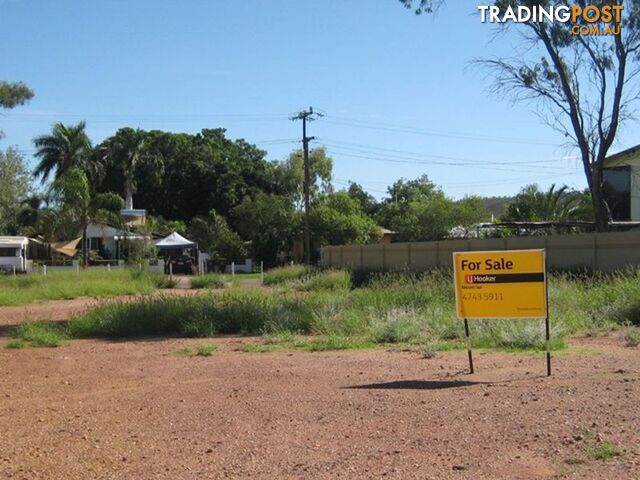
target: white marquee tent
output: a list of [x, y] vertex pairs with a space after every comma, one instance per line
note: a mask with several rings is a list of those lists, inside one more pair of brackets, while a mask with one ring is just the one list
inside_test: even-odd
[[176, 232], [171, 233], [171, 234], [155, 243], [156, 247], [160, 249], [167, 249], [190, 248], [197, 248], [197, 243], [191, 241], [185, 238]]

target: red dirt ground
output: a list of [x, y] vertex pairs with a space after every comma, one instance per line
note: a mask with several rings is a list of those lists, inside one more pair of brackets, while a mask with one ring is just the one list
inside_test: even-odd
[[[210, 357], [185, 357], [174, 354], [177, 348], [206, 342], [201, 340], [159, 339], [120, 342], [76, 341], [55, 349], [10, 350], [3, 348], [7, 337], [0, 338], [0, 478], [35, 479], [360, 478], [437, 479], [545, 479], [549, 478], [640, 479], [640, 350], [624, 347], [617, 337], [573, 340], [571, 349], [555, 356], [553, 377], [545, 377], [542, 355], [477, 354], [475, 375], [466, 375], [466, 353], [443, 353], [428, 361], [415, 352], [366, 351], [311, 353], [244, 353], [238, 350], [242, 343], [259, 341], [251, 338], [224, 338], [207, 341], [216, 343], [219, 351]], [[622, 455], [608, 460], [593, 460], [588, 451], [606, 441], [623, 449]]]

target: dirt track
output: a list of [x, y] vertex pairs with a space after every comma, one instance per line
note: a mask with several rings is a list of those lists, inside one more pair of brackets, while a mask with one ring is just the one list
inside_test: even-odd
[[[241, 343], [257, 339], [216, 339], [220, 351], [211, 357], [180, 357], [173, 353], [177, 347], [202, 343], [195, 340], [157, 340], [121, 342], [75, 341], [58, 349], [0, 350], [0, 478], [52, 479], [253, 478], [409, 478], [495, 479], [578, 478], [619, 479], [640, 478], [640, 351], [623, 347], [617, 338], [577, 340], [571, 350], [554, 358], [554, 377], [545, 378], [542, 356], [478, 354], [476, 376], [465, 375], [465, 353], [446, 353], [427, 361], [415, 353], [369, 352], [289, 353], [250, 354], [236, 351]], [[595, 460], [585, 453], [603, 440], [625, 449], [621, 456], [608, 460]]]

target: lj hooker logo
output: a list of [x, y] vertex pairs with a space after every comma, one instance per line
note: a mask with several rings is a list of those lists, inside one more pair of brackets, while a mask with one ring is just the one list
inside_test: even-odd
[[593, 5], [581, 7], [576, 5], [570, 6], [566, 5], [554, 6], [518, 6], [514, 7], [510, 5], [505, 8], [497, 6], [479, 5], [479, 9], [482, 23], [504, 23], [508, 22], [519, 23], [526, 23], [530, 22], [541, 23], [546, 22], [571, 24], [570, 31], [572, 35], [620, 35], [623, 9], [623, 5], [611, 5], [597, 6]]

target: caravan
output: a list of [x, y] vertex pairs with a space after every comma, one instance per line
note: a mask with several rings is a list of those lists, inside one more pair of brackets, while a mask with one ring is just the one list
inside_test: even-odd
[[28, 260], [28, 253], [29, 239], [25, 237], [0, 237], [0, 272], [11, 273], [25, 273], [31, 269], [32, 261]]

